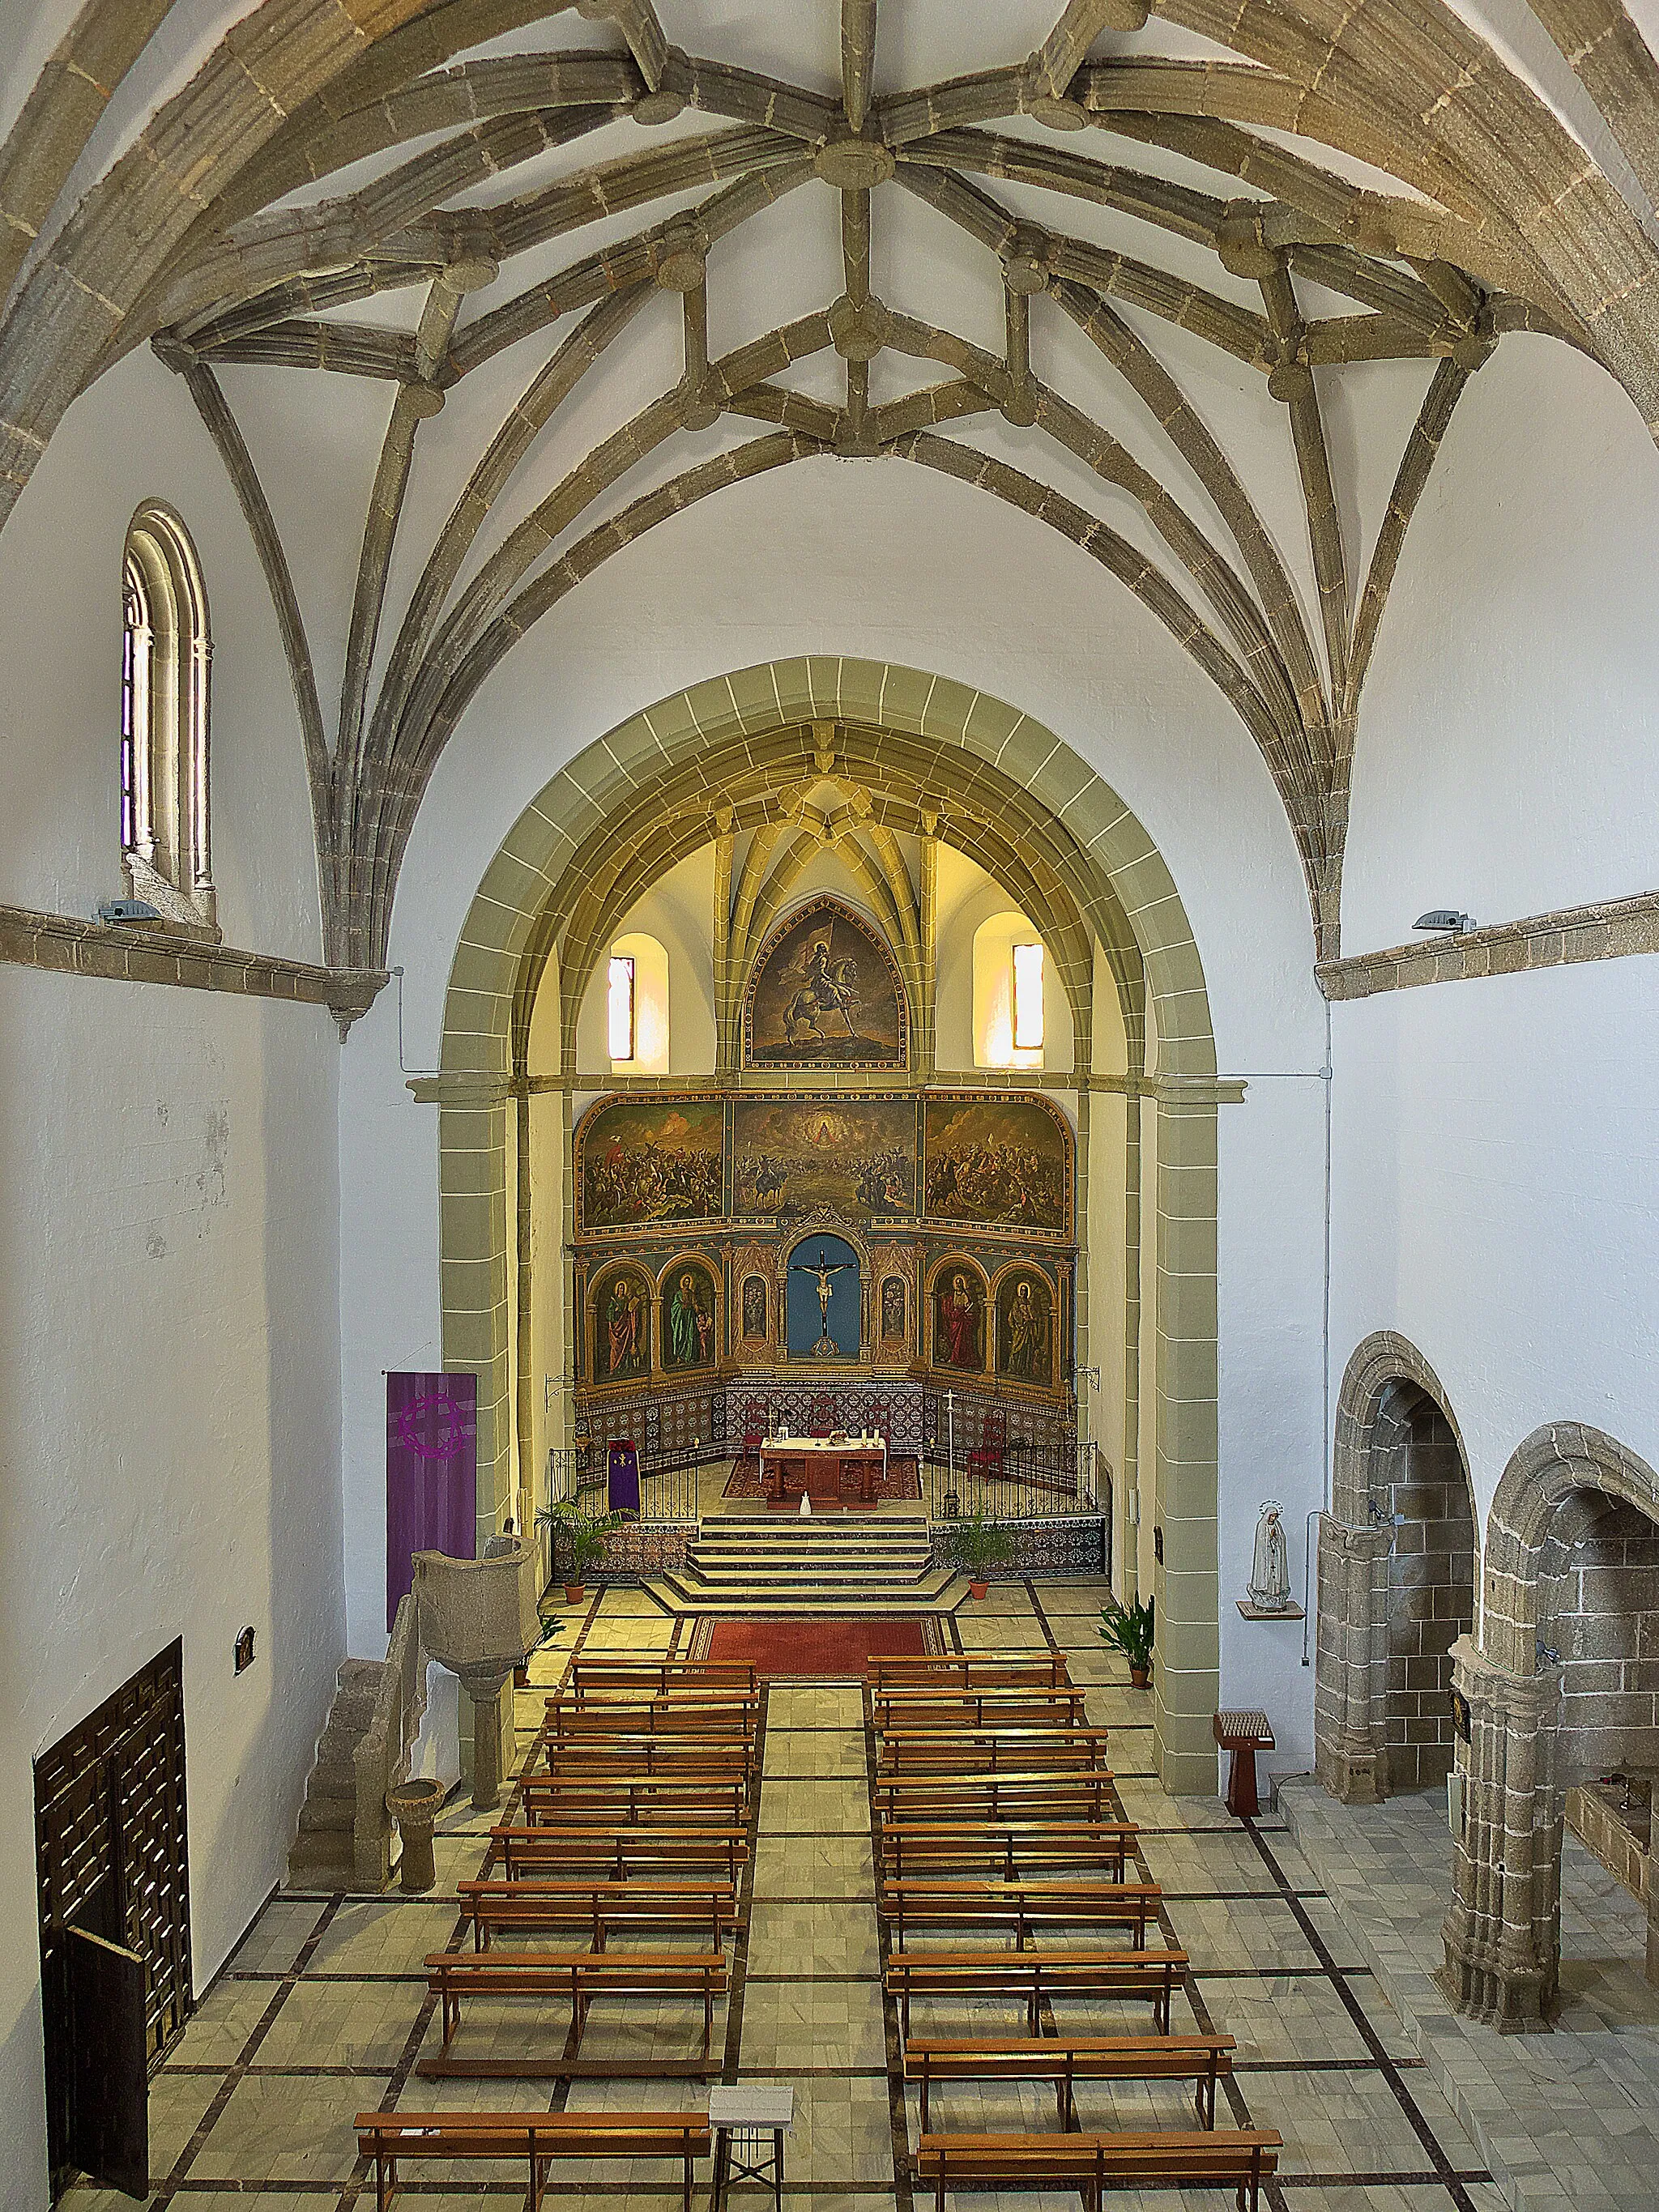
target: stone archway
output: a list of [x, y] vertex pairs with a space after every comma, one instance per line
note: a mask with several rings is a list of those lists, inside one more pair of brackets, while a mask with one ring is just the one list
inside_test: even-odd
[[[1556, 1424], [1536, 1430], [1511, 1456], [1487, 1517], [1480, 1644], [1464, 1638], [1455, 1648], [1454, 1686], [1467, 1704], [1468, 1738], [1457, 1747], [1464, 1799], [1462, 1832], [1455, 1838], [1453, 1897], [1443, 1927], [1443, 1989], [1459, 2010], [1510, 2032], [1547, 2027], [1558, 2000], [1560, 1942], [1560, 1863], [1564, 1789], [1585, 1760], [1607, 1756], [1613, 1737], [1573, 1710], [1607, 1702], [1577, 1689], [1574, 1670], [1583, 1660], [1598, 1666], [1607, 1601], [1583, 1585], [1610, 1563], [1595, 1558], [1611, 1528], [1615, 1573], [1628, 1572], [1629, 1528], [1644, 1528], [1647, 1597], [1640, 1621], [1626, 1619], [1624, 1679], [1650, 1712], [1659, 1709], [1659, 1660], [1651, 1656], [1659, 1629], [1659, 1474], [1610, 1436], [1582, 1424]], [[1659, 1732], [1650, 1721], [1634, 1731], [1659, 1760]], [[1656, 1956], [1650, 1899], [1650, 1957]]]
[[[440, 1224], [444, 1365], [478, 1373], [480, 1518], [511, 1497], [526, 1377], [514, 1371], [511, 1164], [521, 1146], [527, 1083], [514, 1047], [555, 932], [548, 917], [572, 912], [583, 841], [625, 812], [664, 769], [695, 781], [702, 812], [720, 809], [725, 764], [799, 749], [787, 733], [803, 728], [810, 762], [813, 725], [850, 725], [886, 734], [893, 755], [949, 793], [1007, 795], [1041, 818], [1041, 841], [1029, 864], [1072, 905], [1103, 949], [1125, 1003], [1132, 1063], [1123, 1080], [1135, 1106], [1147, 1100], [1157, 1113], [1158, 1234], [1153, 1375], [1156, 1510], [1165, 1542], [1156, 1578], [1161, 1656], [1154, 1698], [1154, 1756], [1166, 1787], [1211, 1794], [1216, 1784], [1211, 1717], [1218, 1692], [1216, 1286], [1217, 1087], [1214, 1043], [1202, 964], [1177, 888], [1144, 827], [1099, 775], [1053, 732], [1002, 702], [933, 674], [843, 657], [770, 663], [699, 684], [636, 714], [568, 763], [522, 812], [484, 874], [461, 933], [447, 995], [441, 1061]], [[1085, 1091], [1079, 1097], [1079, 1207], [1082, 1205]]]
[[1379, 1331], [1364, 1340], [1348, 1361], [1337, 1404], [1331, 1512], [1320, 1517], [1316, 1704], [1316, 1778], [1344, 1802], [1379, 1802], [1395, 1790], [1439, 1779], [1452, 1764], [1449, 1705], [1451, 1644], [1474, 1626], [1474, 1522], [1465, 1454], [1446, 1392], [1419, 1351], [1395, 1331]]

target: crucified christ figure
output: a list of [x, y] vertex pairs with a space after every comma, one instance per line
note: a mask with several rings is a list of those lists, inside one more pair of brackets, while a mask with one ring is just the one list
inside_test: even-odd
[[830, 1342], [828, 1328], [828, 1316], [833, 1274], [853, 1266], [853, 1262], [826, 1263], [821, 1247], [816, 1265], [792, 1264], [790, 1272], [805, 1273], [815, 1278], [821, 1313], [821, 1344]]

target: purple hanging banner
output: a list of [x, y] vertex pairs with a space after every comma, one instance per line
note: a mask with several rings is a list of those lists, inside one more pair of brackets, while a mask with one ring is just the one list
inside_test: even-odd
[[392, 1629], [399, 1601], [411, 1589], [413, 1553], [435, 1549], [456, 1558], [472, 1559], [476, 1547], [477, 1376], [471, 1373], [387, 1372], [387, 1628]]

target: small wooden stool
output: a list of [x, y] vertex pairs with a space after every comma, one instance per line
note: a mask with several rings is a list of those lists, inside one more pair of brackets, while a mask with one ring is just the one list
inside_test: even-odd
[[1255, 1753], [1275, 1748], [1275, 1740], [1265, 1712], [1258, 1711], [1218, 1711], [1213, 1717], [1213, 1735], [1218, 1746], [1231, 1753], [1226, 1802], [1229, 1812], [1237, 1817], [1254, 1817], [1260, 1812]]

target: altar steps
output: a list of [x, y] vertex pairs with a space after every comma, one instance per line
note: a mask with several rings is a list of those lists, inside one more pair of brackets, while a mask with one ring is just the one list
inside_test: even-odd
[[864, 1617], [887, 1613], [952, 1613], [969, 1594], [966, 1582], [951, 1570], [930, 1564], [931, 1533], [925, 1514], [896, 1514], [883, 1513], [769, 1516], [725, 1514], [702, 1520], [684, 1568], [667, 1571], [644, 1586], [662, 1610], [674, 1615]]

